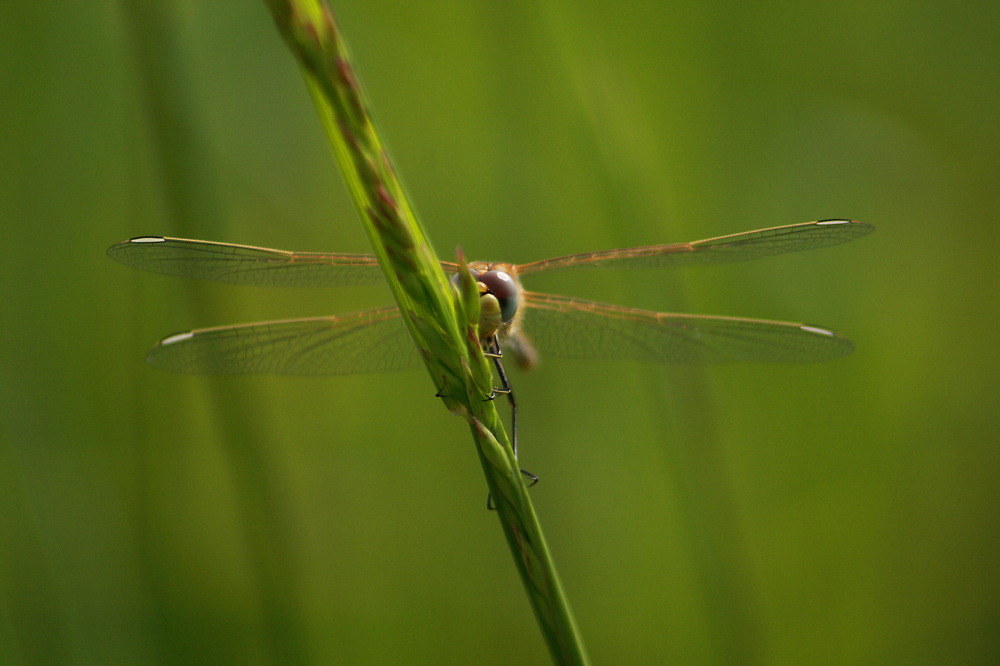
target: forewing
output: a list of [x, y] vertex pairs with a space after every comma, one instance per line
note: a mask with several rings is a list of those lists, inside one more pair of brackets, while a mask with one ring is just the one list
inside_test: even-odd
[[147, 353], [147, 363], [176, 373], [310, 375], [341, 375], [402, 370], [418, 366], [419, 356], [398, 310], [394, 306], [337, 316], [279, 321], [204, 329], [168, 336]]
[[678, 364], [714, 364], [740, 362], [816, 362], [844, 356], [853, 351], [853, 343], [831, 331], [796, 323], [736, 318], [662, 313], [610, 305], [579, 299], [525, 292], [525, 302], [529, 310], [525, 313], [522, 326], [528, 338], [544, 357], [609, 359]]
[[249, 246], [164, 237], [139, 237], [111, 246], [107, 252], [110, 257], [124, 264], [150, 272], [243, 285], [280, 286], [350, 286], [376, 283], [383, 278], [376, 258], [370, 255], [354, 254], [295, 252]]
[[783, 253], [813, 249], [846, 242], [873, 231], [872, 225], [846, 220], [824, 220], [747, 232], [687, 243], [658, 245], [602, 251], [565, 256], [517, 266], [518, 274], [522, 276], [541, 272], [594, 267], [619, 268], [651, 268], [716, 264], [750, 260]]

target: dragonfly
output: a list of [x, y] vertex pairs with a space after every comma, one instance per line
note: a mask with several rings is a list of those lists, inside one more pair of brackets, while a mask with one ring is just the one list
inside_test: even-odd
[[[516, 403], [500, 359], [505, 350], [525, 369], [533, 366], [539, 355], [567, 358], [622, 360], [674, 364], [752, 362], [817, 362], [844, 356], [854, 351], [851, 341], [825, 328], [799, 323], [733, 317], [664, 313], [524, 290], [520, 280], [542, 273], [589, 269], [660, 268], [731, 263], [844, 243], [874, 231], [872, 225], [844, 219], [831, 219], [762, 229], [686, 243], [663, 244], [569, 255], [523, 264], [480, 262], [469, 263], [481, 295], [480, 341], [494, 363], [511, 407], [514, 453], [517, 445]], [[198, 329], [166, 336], [147, 353], [146, 361], [153, 366], [179, 373], [309, 375], [341, 375], [417, 368], [421, 361], [401, 315], [395, 305], [345, 314]], [[365, 254], [294, 252], [244, 245], [144, 235], [111, 246], [106, 253], [114, 260], [150, 272], [240, 285], [329, 287], [373, 284], [385, 279], [375, 256]], [[443, 271], [457, 277], [459, 264], [441, 261]]]

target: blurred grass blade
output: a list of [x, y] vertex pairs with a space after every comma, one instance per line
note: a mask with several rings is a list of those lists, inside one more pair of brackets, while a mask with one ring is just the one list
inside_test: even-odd
[[485, 399], [491, 392], [493, 374], [483, 355], [477, 336], [478, 300], [472, 280], [460, 279], [458, 291], [452, 288], [404, 193], [350, 62], [349, 54], [329, 7], [318, 0], [267, 0], [278, 28], [298, 60], [351, 195], [364, 221], [365, 230], [408, 328], [440, 395], [451, 412], [463, 416], [469, 423], [503, 529], [553, 659], [559, 664], [586, 664], [586, 656], [525, 487], [507, 435], [492, 401]]

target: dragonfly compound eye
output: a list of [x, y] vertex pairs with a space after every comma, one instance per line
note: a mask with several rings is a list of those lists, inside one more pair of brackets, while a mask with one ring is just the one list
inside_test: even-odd
[[516, 284], [510, 275], [502, 271], [490, 270], [479, 276], [478, 281], [484, 284], [487, 288], [487, 293], [492, 294], [499, 302], [502, 318], [505, 323], [511, 321], [517, 312], [518, 302], [518, 294]]

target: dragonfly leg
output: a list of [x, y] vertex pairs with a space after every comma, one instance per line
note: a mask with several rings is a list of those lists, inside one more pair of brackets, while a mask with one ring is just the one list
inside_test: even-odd
[[512, 447], [516, 460], [517, 456], [517, 407], [515, 397], [510, 385], [501, 361], [502, 357], [502, 353], [498, 338], [495, 334], [490, 341], [491, 357], [497, 370], [501, 382], [502, 388], [494, 388], [491, 392], [491, 399], [497, 394], [506, 394], [511, 408], [512, 430]]
[[[506, 394], [511, 408], [512, 430], [512, 447], [516, 461], [517, 457], [517, 409], [516, 400], [501, 362], [502, 352], [498, 338], [495, 334], [491, 339], [485, 355], [493, 360], [503, 388], [493, 388], [488, 399], [492, 400], [498, 394]], [[539, 480], [537, 476], [521, 468], [520, 473], [530, 479], [528, 487], [535, 485]], [[492, 501], [492, 497], [488, 493], [487, 504], [487, 510], [495, 510]]]
[[511, 391], [495, 387], [491, 389], [491, 392], [482, 400], [487, 401], [491, 401], [495, 399], [496, 395], [505, 394], [509, 394]]
[[[521, 469], [520, 473], [524, 476], [528, 477], [529, 481], [527, 485], [529, 488], [533, 486], [538, 482], [539, 478], [527, 470]], [[496, 508], [492, 501], [492, 497], [491, 493], [488, 493], [487, 502], [487, 510], [492, 511], [496, 510]]]

